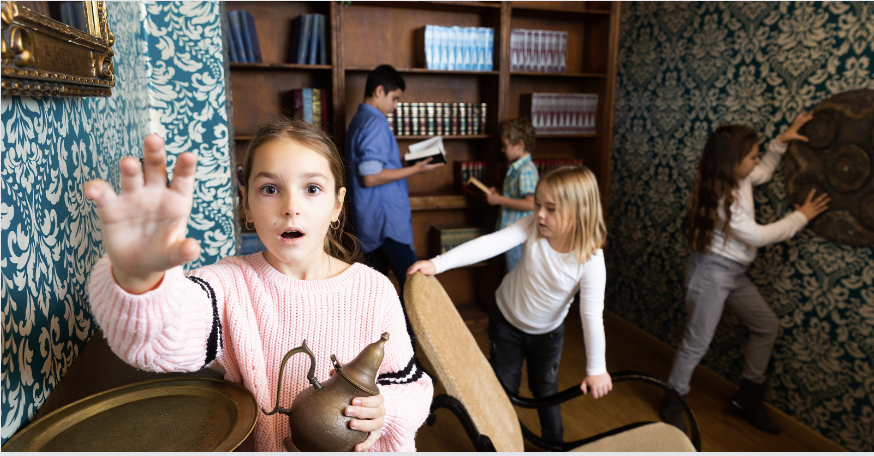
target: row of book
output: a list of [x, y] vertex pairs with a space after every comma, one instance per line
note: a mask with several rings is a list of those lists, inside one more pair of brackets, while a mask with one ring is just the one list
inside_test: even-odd
[[489, 233], [487, 228], [465, 225], [433, 225], [431, 228], [431, 249], [430, 256], [434, 256], [442, 254], [464, 243]]
[[304, 64], [317, 64], [324, 65], [328, 64], [328, 45], [326, 39], [326, 23], [325, 16], [317, 13], [311, 14], [302, 14], [292, 21], [288, 60], [289, 63]]
[[490, 28], [427, 25], [415, 31], [415, 47], [419, 66], [423, 65], [428, 69], [434, 70], [463, 71], [492, 71], [493, 67], [494, 39], [494, 30]]
[[248, 11], [242, 10], [227, 11], [228, 24], [229, 26], [229, 56], [231, 62], [244, 63], [261, 63], [262, 59], [259, 41], [253, 16]]
[[283, 106], [286, 110], [291, 111], [293, 117], [302, 119], [314, 125], [318, 126], [326, 133], [331, 134], [332, 114], [332, 107], [330, 90], [314, 88], [298, 88], [285, 93], [281, 102]]
[[510, 71], [519, 72], [566, 73], [568, 32], [540, 30], [512, 29], [510, 39]]
[[587, 134], [596, 132], [596, 126], [598, 94], [548, 93], [532, 93], [530, 94], [522, 94], [520, 98], [520, 114], [529, 116], [534, 127], [536, 134]]
[[486, 129], [487, 103], [474, 103], [409, 102], [405, 103], [398, 103], [397, 109], [388, 115], [389, 126], [396, 136], [411, 135], [470, 135], [483, 134]]
[[[484, 189], [476, 186], [475, 182], [482, 183], [485, 179], [485, 162], [481, 161], [457, 161], [453, 163], [453, 171], [455, 186], [462, 194], [471, 194], [479, 196], [483, 196], [488, 193], [488, 188], [483, 184]], [[472, 177], [475, 181], [471, 181]]]

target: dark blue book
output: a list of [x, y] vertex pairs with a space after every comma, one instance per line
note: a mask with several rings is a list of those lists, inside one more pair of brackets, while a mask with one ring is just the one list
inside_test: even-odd
[[248, 23], [245, 17], [245, 11], [240, 10], [236, 13], [238, 13], [238, 19], [240, 23], [242, 40], [245, 53], [246, 53], [246, 61], [250, 63], [254, 63], [254, 52], [252, 48], [252, 41], [249, 29]]
[[308, 14], [302, 14], [292, 21], [292, 25], [289, 49], [289, 63], [305, 64], [308, 62], [309, 40], [311, 32], [312, 20], [312, 16]]
[[244, 24], [246, 24], [250, 40], [250, 44], [253, 52], [252, 54], [254, 63], [261, 63], [263, 62], [260, 49], [260, 44], [255, 24], [254, 18], [248, 11], [242, 10], [241, 13], [245, 19]]
[[319, 60], [319, 42], [320, 30], [322, 27], [324, 16], [316, 13], [312, 15], [313, 18], [312, 31], [309, 42], [308, 64], [317, 64]]
[[231, 28], [231, 22], [230, 18], [231, 14], [231, 11], [227, 12], [228, 26], [227, 32], [228, 36], [228, 50], [229, 58], [231, 62], [240, 62], [239, 57], [236, 51], [236, 47], [234, 43], [233, 32]]
[[246, 57], [245, 47], [242, 35], [242, 31], [239, 14], [239, 11], [229, 11], [230, 26], [239, 62], [246, 63], [250, 63]]
[[327, 54], [327, 44], [325, 38], [326, 33], [325, 29], [326, 29], [325, 17], [321, 15], [321, 26], [319, 32], [319, 40], [320, 58], [319, 63], [323, 65], [329, 64]]

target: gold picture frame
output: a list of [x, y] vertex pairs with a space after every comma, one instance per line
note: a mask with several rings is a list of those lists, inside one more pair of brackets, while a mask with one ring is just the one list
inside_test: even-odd
[[38, 13], [13, 1], [2, 1], [2, 95], [52, 97], [111, 97], [111, 88], [115, 86], [112, 45], [115, 38], [108, 27], [106, 1], [82, 1], [88, 32], [82, 31]]

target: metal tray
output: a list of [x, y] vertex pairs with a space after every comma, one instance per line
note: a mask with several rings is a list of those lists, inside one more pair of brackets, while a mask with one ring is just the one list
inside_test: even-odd
[[251, 434], [258, 417], [257, 401], [251, 392], [239, 385], [224, 380], [203, 378], [177, 378], [149, 381], [116, 388], [74, 402], [43, 417], [17, 433], [1, 449], [5, 451], [233, 451]]

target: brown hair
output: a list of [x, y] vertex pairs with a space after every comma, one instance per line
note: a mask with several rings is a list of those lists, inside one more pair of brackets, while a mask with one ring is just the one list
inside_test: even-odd
[[[602, 248], [606, 241], [607, 230], [605, 225], [597, 179], [591, 170], [584, 166], [562, 166], [551, 171], [542, 177], [538, 183], [538, 187], [542, 186], [550, 190], [555, 201], [557, 210], [561, 216], [561, 221], [566, 236], [570, 236], [572, 243], [572, 250], [575, 254], [577, 260], [580, 264], [587, 262], [597, 249]], [[543, 236], [538, 232], [537, 236], [539, 240]]]
[[500, 125], [500, 131], [501, 139], [505, 139], [512, 145], [518, 144], [520, 140], [524, 141], [524, 150], [529, 153], [533, 153], [535, 149], [535, 130], [528, 118], [523, 117], [503, 121]]
[[720, 203], [724, 204], [726, 220], [722, 229], [727, 243], [731, 213], [730, 208], [734, 201], [733, 191], [737, 186], [736, 167], [758, 142], [757, 133], [750, 127], [743, 125], [724, 125], [719, 127], [707, 138], [699, 164], [696, 179], [685, 218], [685, 235], [692, 250], [705, 254], [712, 241]]
[[[282, 116], [267, 119], [259, 127], [252, 140], [249, 142], [243, 164], [242, 179], [247, 191], [246, 201], [248, 205], [248, 193], [251, 189], [249, 180], [255, 155], [259, 148], [273, 141], [283, 139], [293, 141], [321, 155], [328, 161], [331, 172], [335, 180], [335, 197], [341, 188], [345, 186], [345, 170], [342, 157], [332, 140], [319, 128], [305, 121]], [[352, 263], [360, 259], [360, 244], [357, 238], [345, 230], [346, 224], [345, 200], [338, 217], [339, 227], [330, 229], [325, 239], [324, 251], [330, 255], [348, 263]]]

